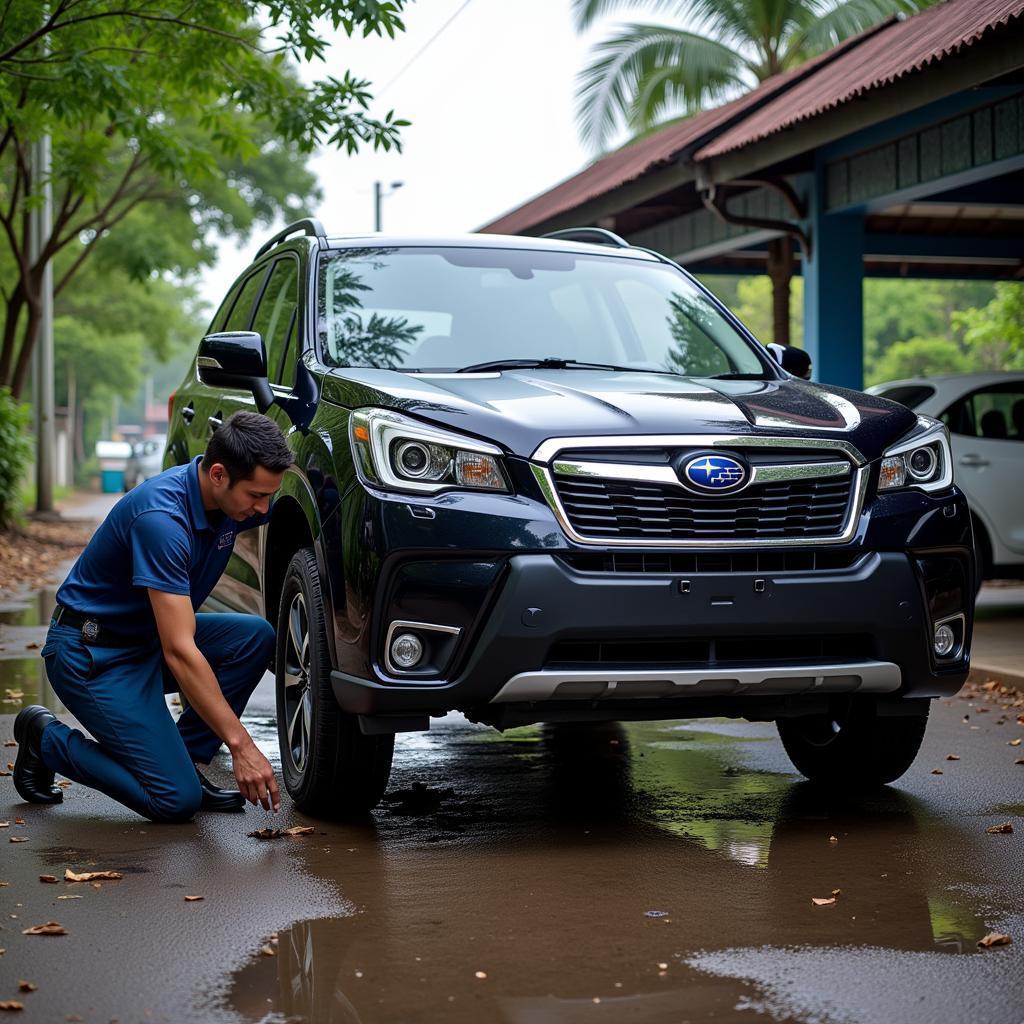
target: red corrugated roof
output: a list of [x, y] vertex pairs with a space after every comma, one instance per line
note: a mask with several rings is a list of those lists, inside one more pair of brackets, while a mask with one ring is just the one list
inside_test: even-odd
[[748, 116], [693, 155], [697, 162], [736, 150], [843, 104], [877, 88], [887, 85], [961, 51], [1024, 15], [1024, 0], [947, 0], [912, 17], [893, 24], [830, 63], [827, 72], [804, 79]]
[[771, 77], [744, 95], [720, 107], [703, 112], [642, 139], [600, 159], [575, 175], [479, 229], [484, 232], [515, 234], [525, 231], [555, 216], [637, 178], [657, 166], [668, 162], [687, 147], [697, 144], [707, 135], [724, 126], [804, 79], [822, 65], [831, 62], [894, 22], [890, 19], [787, 72]]

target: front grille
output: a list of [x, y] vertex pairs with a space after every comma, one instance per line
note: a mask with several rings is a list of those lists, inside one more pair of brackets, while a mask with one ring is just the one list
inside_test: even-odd
[[747, 552], [715, 551], [675, 552], [632, 552], [612, 551], [589, 553], [568, 553], [560, 556], [561, 560], [577, 571], [598, 573], [690, 575], [732, 573], [770, 574], [786, 572], [833, 572], [851, 568], [868, 555], [861, 549], [833, 551], [810, 548], [802, 550], [769, 549]]
[[715, 668], [750, 665], [795, 665], [825, 661], [842, 663], [869, 660], [875, 656], [872, 637], [856, 634], [814, 635], [804, 636], [734, 636], [715, 638], [632, 638], [566, 639], [556, 642], [549, 651], [547, 667], [615, 666], [621, 668], [636, 666], [685, 667], [689, 666]]
[[852, 476], [751, 485], [739, 493], [719, 496], [696, 495], [675, 486], [654, 483], [558, 474], [553, 475], [558, 495], [571, 526], [582, 536], [598, 539], [661, 540], [754, 540], [836, 536], [841, 533], [849, 509], [854, 483]]

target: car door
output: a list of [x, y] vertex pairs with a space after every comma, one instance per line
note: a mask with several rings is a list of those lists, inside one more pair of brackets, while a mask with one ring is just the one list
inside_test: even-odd
[[1009, 553], [1024, 555], [1024, 379], [982, 387], [954, 402], [940, 417], [950, 429], [956, 482], [966, 494], [972, 507], [987, 526], [993, 545], [993, 558], [997, 564], [1007, 559]]
[[[267, 353], [268, 376], [272, 387], [280, 387], [282, 362], [297, 318], [299, 266], [295, 255], [285, 254], [273, 262], [260, 295], [249, 326], [228, 329], [251, 329], [262, 336]], [[232, 608], [252, 614], [263, 614], [261, 554], [261, 529], [240, 532], [235, 541], [233, 553], [217, 589], [217, 597]], [[278, 407], [273, 405], [267, 413], [286, 431], [291, 423]]]

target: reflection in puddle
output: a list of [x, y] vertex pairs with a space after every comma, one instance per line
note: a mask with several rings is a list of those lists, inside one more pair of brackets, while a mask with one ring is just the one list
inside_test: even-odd
[[9, 598], [0, 605], [0, 713], [15, 714], [23, 707], [33, 703], [42, 704], [61, 714], [65, 710], [50, 686], [39, 652], [55, 601], [53, 588], [44, 589]]
[[[783, 774], [751, 770], [744, 761], [765, 736], [758, 726], [721, 738], [717, 747], [698, 730], [693, 744], [663, 745], [672, 728], [658, 724], [567, 729], [527, 728], [504, 736], [457, 724], [402, 750], [391, 794], [409, 791], [418, 780], [444, 796], [414, 817], [387, 802], [375, 816], [373, 834], [333, 825], [327, 849], [302, 847], [306, 870], [331, 880], [359, 912], [347, 918], [301, 921], [279, 933], [278, 956], [257, 958], [235, 974], [228, 996], [230, 1007], [252, 1021], [376, 1022], [408, 1020], [570, 1024], [579, 1021], [651, 1022], [710, 1017], [731, 1019], [761, 973], [712, 968], [713, 958], [748, 950], [795, 948], [849, 973], [851, 992], [862, 979], [855, 959], [836, 958], [836, 947], [868, 948], [897, 962], [912, 950], [929, 963], [952, 960], [940, 951], [971, 950], [985, 928], [966, 893], [955, 898], [930, 875], [919, 822], [925, 815], [916, 802], [895, 790], [847, 803]], [[810, 898], [842, 890], [837, 906], [816, 908]]]

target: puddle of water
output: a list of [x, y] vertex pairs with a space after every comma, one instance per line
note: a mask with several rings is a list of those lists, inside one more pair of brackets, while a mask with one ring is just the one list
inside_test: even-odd
[[32, 704], [42, 704], [58, 714], [63, 714], [66, 710], [53, 690], [46, 675], [44, 661], [36, 654], [33, 658], [0, 660], [0, 714], [15, 714], [23, 708]]
[[[909, 950], [927, 956], [970, 950], [986, 929], [972, 897], [937, 882], [930, 867], [921, 806], [896, 790], [849, 802], [778, 773], [746, 770], [743, 743], [662, 745], [672, 726], [642, 724], [569, 732], [532, 727], [507, 738], [459, 724], [437, 734], [437, 750], [409, 747], [397, 763], [392, 795], [425, 781], [438, 798], [415, 817], [389, 801], [375, 816], [376, 836], [351, 840], [345, 828], [334, 825], [323, 846], [301, 848], [307, 871], [333, 882], [358, 912], [345, 918], [301, 921], [278, 933], [277, 956], [258, 956], [234, 975], [225, 1002], [246, 1020], [374, 1024], [399, 1020], [462, 1022], [642, 1022], [735, 1017], [737, 1004], [750, 996], [750, 977], [686, 961], [702, 950], [801, 947], [822, 953], [840, 946], [884, 948], [895, 964]], [[828, 897], [834, 888], [842, 891], [836, 906], [815, 907], [811, 897]], [[528, 750], [531, 762], [514, 759]]]
[[49, 587], [39, 590], [15, 595], [0, 603], [0, 626], [26, 627], [31, 626], [46, 626], [49, 622], [55, 603], [56, 588]]

